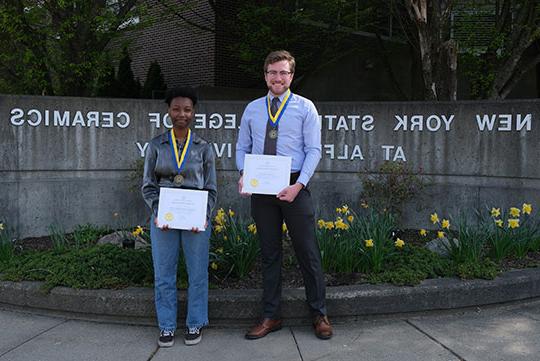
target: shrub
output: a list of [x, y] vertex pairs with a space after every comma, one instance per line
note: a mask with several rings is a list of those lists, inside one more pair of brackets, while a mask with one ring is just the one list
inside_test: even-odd
[[399, 215], [403, 204], [407, 201], [413, 198], [425, 187], [425, 183], [419, 174], [407, 168], [405, 164], [401, 162], [394, 162], [386, 161], [381, 165], [376, 174], [367, 174], [361, 176], [363, 188], [361, 195], [362, 202], [370, 205], [380, 212], [384, 212], [388, 211], [395, 215]]

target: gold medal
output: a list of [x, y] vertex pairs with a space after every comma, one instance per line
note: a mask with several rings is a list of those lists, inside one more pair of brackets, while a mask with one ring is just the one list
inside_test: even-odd
[[177, 174], [174, 178], [174, 183], [177, 185], [182, 185], [184, 181], [184, 176], [180, 174]]
[[272, 139], [276, 139], [278, 137], [278, 133], [277, 129], [271, 129], [268, 134], [269, 138]]

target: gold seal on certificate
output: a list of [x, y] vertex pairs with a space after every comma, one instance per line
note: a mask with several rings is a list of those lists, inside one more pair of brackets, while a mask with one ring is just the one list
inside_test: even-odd
[[276, 139], [278, 136], [278, 130], [274, 128], [269, 131], [268, 135], [270, 139]]
[[179, 174], [177, 174], [174, 178], [174, 183], [177, 185], [182, 185], [184, 183], [184, 179], [183, 175]]
[[164, 215], [164, 219], [167, 221], [172, 221], [174, 219], [174, 215], [172, 213], [168, 212]]
[[250, 185], [255, 188], [258, 186], [259, 182], [257, 179], [253, 178], [250, 181]]

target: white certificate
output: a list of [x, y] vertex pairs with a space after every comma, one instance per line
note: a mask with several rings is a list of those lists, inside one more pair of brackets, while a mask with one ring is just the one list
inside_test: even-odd
[[202, 231], [205, 227], [207, 208], [208, 191], [202, 191], [173, 188], [160, 188], [160, 192], [157, 221], [159, 226], [167, 225], [173, 229], [191, 230], [194, 226]]
[[292, 158], [283, 156], [265, 155], [246, 154], [244, 163], [243, 184], [243, 193], [277, 195], [281, 190], [290, 185], [291, 166]]

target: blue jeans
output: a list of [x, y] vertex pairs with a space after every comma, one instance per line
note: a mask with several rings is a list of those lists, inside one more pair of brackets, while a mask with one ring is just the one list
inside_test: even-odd
[[189, 231], [171, 229], [167, 231], [163, 231], [155, 226], [152, 217], [151, 222], [151, 238], [154, 273], [155, 305], [160, 330], [175, 331], [177, 326], [177, 288], [176, 283], [178, 261], [180, 246], [183, 250], [188, 276], [188, 292], [186, 326], [199, 328], [208, 324], [208, 273], [209, 251], [209, 239], [211, 232], [210, 224], [204, 232], [196, 233]]

